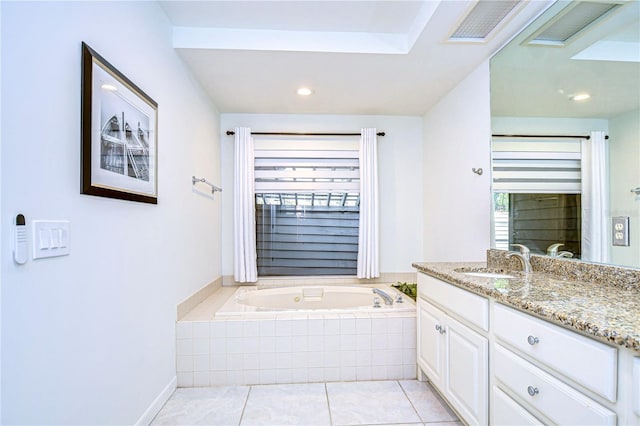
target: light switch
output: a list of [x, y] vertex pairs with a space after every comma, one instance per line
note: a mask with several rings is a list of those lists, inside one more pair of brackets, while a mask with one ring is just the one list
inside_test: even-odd
[[32, 221], [33, 227], [33, 259], [68, 255], [70, 251], [69, 244], [70, 226], [70, 222], [58, 220], [53, 221], [39, 220]]
[[48, 249], [50, 246], [50, 242], [49, 233], [48, 231], [44, 229], [40, 229], [38, 232], [39, 242], [38, 240], [38, 245], [39, 249], [44, 250]]

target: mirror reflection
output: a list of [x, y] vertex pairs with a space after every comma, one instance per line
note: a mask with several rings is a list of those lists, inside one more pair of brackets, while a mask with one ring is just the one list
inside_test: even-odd
[[640, 1], [560, 1], [555, 3], [491, 59], [492, 166], [494, 210], [493, 221], [493, 248], [512, 249], [511, 244], [525, 244], [534, 253], [628, 266], [640, 267]]

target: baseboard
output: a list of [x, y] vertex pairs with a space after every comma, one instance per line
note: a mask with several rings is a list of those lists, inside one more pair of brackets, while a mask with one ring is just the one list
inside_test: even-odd
[[137, 421], [134, 425], [150, 425], [153, 420], [158, 413], [177, 388], [177, 378], [175, 375], [170, 382], [160, 393]]

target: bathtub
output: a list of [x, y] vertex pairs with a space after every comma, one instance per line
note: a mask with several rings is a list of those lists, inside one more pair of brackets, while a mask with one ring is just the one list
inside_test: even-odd
[[176, 333], [177, 379], [178, 387], [291, 383], [305, 383], [335, 381], [416, 379], [416, 304], [406, 296], [403, 303], [394, 302], [390, 307], [380, 298], [380, 308], [373, 307], [376, 296], [372, 288], [378, 288], [386, 292], [395, 300], [399, 292], [390, 286], [377, 284], [373, 286], [310, 284], [299, 286], [277, 287], [287, 283], [275, 282], [269, 288], [239, 287], [224, 302], [212, 296], [210, 303], [204, 303], [199, 309], [203, 316], [199, 319], [178, 321]]
[[[388, 285], [362, 286], [341, 286], [329, 285], [325, 286], [313, 285], [259, 289], [255, 287], [239, 287], [235, 293], [218, 311], [215, 316], [222, 317], [247, 314], [252, 313], [256, 314], [291, 313], [382, 313], [415, 311], [415, 305], [413, 301], [394, 288]], [[373, 288], [378, 288], [390, 296], [395, 302], [391, 305], [387, 305], [382, 297], [374, 292]], [[396, 302], [400, 295], [402, 302]]]

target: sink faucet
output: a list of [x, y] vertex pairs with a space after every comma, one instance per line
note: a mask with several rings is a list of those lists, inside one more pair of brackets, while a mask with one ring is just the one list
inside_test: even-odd
[[384, 299], [386, 305], [391, 305], [393, 304], [393, 300], [387, 293], [382, 290], [377, 288], [374, 288], [372, 289], [373, 293], [374, 293], [378, 295]]
[[547, 249], [547, 254], [551, 257], [556, 257], [560, 258], [564, 257], [567, 258], [571, 258], [573, 257], [573, 253], [569, 251], [559, 251], [559, 247], [565, 245], [562, 243], [557, 243], [550, 245]]
[[557, 255], [557, 257], [573, 258], [573, 253], [569, 251], [560, 251]]
[[520, 253], [511, 253], [507, 254], [507, 258], [515, 257], [519, 259], [522, 265], [523, 272], [526, 274], [532, 272], [532, 267], [530, 261], [530, 252], [529, 248], [524, 245], [520, 244], [513, 244], [511, 245], [520, 248]]
[[506, 255], [508, 258], [515, 257], [519, 259], [522, 265], [523, 270], [524, 274], [529, 273], [533, 270], [532, 269], [530, 262], [526, 257], [519, 253], [510, 253]]
[[557, 243], [550, 245], [547, 249], [547, 255], [551, 256], [552, 257], [557, 257], [559, 253], [558, 252], [560, 247], [564, 245], [563, 243]]

